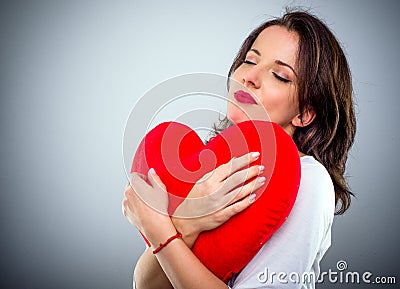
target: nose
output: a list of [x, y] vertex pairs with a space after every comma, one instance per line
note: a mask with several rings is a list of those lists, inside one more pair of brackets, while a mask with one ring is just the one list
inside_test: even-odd
[[258, 69], [255, 65], [250, 67], [244, 72], [242, 79], [242, 83], [245, 87], [250, 88], [259, 88], [261, 83], [260, 78], [259, 71]]

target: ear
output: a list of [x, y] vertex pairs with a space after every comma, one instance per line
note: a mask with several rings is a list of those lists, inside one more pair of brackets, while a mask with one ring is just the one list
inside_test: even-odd
[[304, 127], [309, 125], [315, 118], [316, 114], [314, 109], [312, 108], [308, 108], [310, 109], [305, 109], [305, 110], [302, 114], [298, 114], [295, 118], [292, 119], [292, 125], [296, 127]]

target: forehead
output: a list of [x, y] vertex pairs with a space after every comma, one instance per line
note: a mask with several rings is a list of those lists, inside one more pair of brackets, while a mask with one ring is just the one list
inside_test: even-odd
[[293, 31], [289, 31], [284, 27], [275, 25], [267, 28], [262, 31], [258, 36], [254, 42], [251, 48], [256, 49], [260, 52], [262, 57], [269, 58], [273, 58], [270, 60], [280, 60], [285, 62], [293, 66], [295, 65], [298, 51], [299, 41], [299, 37], [297, 33]]

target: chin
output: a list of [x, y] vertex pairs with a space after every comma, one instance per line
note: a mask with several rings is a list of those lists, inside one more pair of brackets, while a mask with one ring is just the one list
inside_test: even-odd
[[249, 119], [245, 118], [243, 118], [236, 116], [231, 116], [229, 115], [227, 116], [230, 121], [235, 124], [237, 124], [245, 121]]
[[228, 110], [227, 117], [232, 123], [236, 124], [249, 120], [249, 119], [242, 111], [238, 110]]

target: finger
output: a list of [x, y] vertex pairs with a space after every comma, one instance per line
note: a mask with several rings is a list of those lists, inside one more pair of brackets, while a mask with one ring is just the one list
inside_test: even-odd
[[132, 172], [130, 175], [130, 182], [131, 180], [133, 175], [135, 175], [135, 178], [138, 177], [145, 181], [147, 180], [147, 176], [143, 174], [136, 172]]
[[126, 185], [124, 192], [124, 199], [126, 199], [130, 196], [133, 191], [134, 191], [132, 186], [130, 182]]
[[126, 216], [126, 212], [124, 204], [124, 199], [121, 203], [122, 212], [123, 216], [127, 217]]
[[220, 166], [215, 169], [215, 178], [217, 178], [217, 181], [222, 181], [240, 169], [250, 164], [255, 161], [259, 158], [260, 154], [259, 152], [251, 152], [236, 158], [235, 157], [231, 159], [231, 161]]
[[121, 204], [122, 210], [122, 215], [123, 213], [124, 217], [127, 217], [128, 213], [129, 212], [131, 211], [130, 207], [130, 203], [128, 199], [124, 199]]
[[122, 205], [125, 210], [129, 207], [129, 203], [132, 201], [134, 201], [137, 195], [135, 190], [133, 189], [132, 185], [129, 184], [126, 188], [124, 192], [124, 197], [122, 201]]
[[[243, 187], [244, 183], [253, 178], [261, 174], [264, 170], [264, 166], [260, 165], [260, 166], [256, 165], [249, 168], [237, 171], [226, 179], [225, 182], [221, 188], [221, 191], [225, 193], [225, 194], [230, 192], [236, 188], [239, 187]], [[263, 178], [258, 181], [262, 182]], [[265, 182], [265, 177], [264, 180]]]
[[255, 194], [251, 194], [251, 195], [226, 207], [219, 212], [220, 216], [219, 220], [223, 223], [225, 222], [234, 216], [243, 211], [247, 208], [253, 203], [254, 203], [256, 195]]
[[258, 152], [251, 152], [234, 159], [232, 161], [232, 170], [231, 174], [235, 172], [244, 167], [248, 166], [253, 162], [260, 158], [260, 153]]
[[255, 165], [248, 168], [237, 171], [227, 178], [226, 181], [231, 182], [234, 186], [236, 183], [236, 186], [240, 185], [248, 180], [249, 180], [263, 173], [264, 171], [264, 166], [262, 165]]
[[149, 186], [146, 181], [146, 177], [143, 175], [135, 172], [130, 174], [131, 178], [130, 180], [131, 188], [136, 192], [141, 192], [146, 190]]
[[265, 183], [265, 177], [259, 177], [248, 183], [233, 190], [226, 195], [229, 200], [229, 198], [231, 199], [228, 204], [229, 205], [237, 201], [242, 199], [247, 196], [261, 188]]
[[158, 175], [153, 168], [151, 168], [148, 173], [148, 178], [150, 182], [153, 187], [158, 187], [164, 190], [166, 190], [166, 186], [165, 185], [162, 181], [160, 177]]
[[155, 169], [150, 169], [148, 173], [148, 177], [147, 179], [150, 185], [138, 175], [132, 178], [133, 183], [132, 184], [134, 189], [137, 193], [137, 197], [141, 199], [147, 206], [163, 214], [167, 214], [168, 204], [168, 194], [166, 190], [164, 185], [159, 177], [154, 170]]
[[127, 216], [127, 214], [130, 210], [130, 205], [131, 201], [130, 198], [126, 197], [122, 200], [121, 205], [122, 209], [122, 213], [126, 218]]

